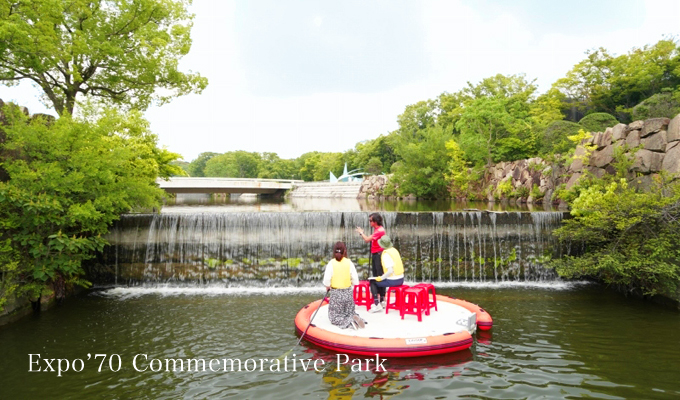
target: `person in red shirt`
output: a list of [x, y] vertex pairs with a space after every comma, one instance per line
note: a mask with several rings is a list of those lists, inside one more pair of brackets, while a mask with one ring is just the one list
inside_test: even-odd
[[[356, 230], [366, 243], [371, 242], [371, 256], [372, 276], [377, 277], [382, 276], [384, 271], [382, 267], [381, 258], [383, 248], [378, 244], [378, 240], [386, 234], [383, 224], [383, 220], [380, 214], [376, 213], [369, 214], [369, 223], [374, 232], [370, 236], [366, 235], [361, 227], [356, 227]], [[386, 290], [383, 286], [379, 291], [380, 304], [384, 303]]]

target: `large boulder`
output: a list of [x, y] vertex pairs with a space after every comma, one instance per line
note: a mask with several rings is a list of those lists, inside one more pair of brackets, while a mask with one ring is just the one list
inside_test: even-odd
[[668, 126], [667, 137], [668, 142], [679, 141], [680, 139], [680, 114], [679, 114], [670, 121]]
[[672, 141], [674, 142], [669, 142], [666, 146], [665, 150], [666, 154], [668, 152], [675, 147], [680, 146], [680, 141]]
[[610, 146], [604, 147], [602, 150], [594, 151], [590, 157], [589, 164], [594, 167], [601, 168], [609, 164], [613, 161], [613, 146], [609, 145]]
[[613, 128], [606, 128], [605, 132], [601, 133], [599, 133], [596, 137], [597, 141], [595, 143], [597, 147], [598, 150], [608, 146], [612, 143], [613, 132]]
[[579, 173], [574, 173], [569, 179], [566, 184], [566, 189], [569, 189], [575, 185], [581, 176], [583, 174]]
[[640, 144], [641, 137], [640, 136], [640, 131], [638, 130], [633, 130], [628, 133], [628, 134], [626, 138], [626, 144], [629, 148], [633, 148], [639, 146]]
[[582, 146], [580, 145], [576, 147], [572, 162], [568, 169], [569, 171], [576, 172], [581, 172], [583, 167], [583, 161], [582, 157], [586, 154], [586, 149]]
[[644, 121], [643, 127], [641, 131], [641, 137], [643, 138], [653, 133], [661, 131], [666, 129], [670, 121], [668, 118], [651, 118], [653, 119], [648, 119]]
[[594, 176], [598, 178], [602, 178], [606, 175], [606, 171], [605, 169], [592, 166], [587, 166], [586, 169], [589, 172]]
[[628, 132], [626, 129], [628, 127], [624, 124], [616, 124], [612, 129], [612, 141], [616, 141], [625, 140]]
[[668, 150], [664, 157], [662, 165], [662, 169], [671, 173], [676, 174], [680, 174], [680, 146], [676, 145]]
[[659, 131], [641, 139], [641, 141], [643, 148], [651, 151], [662, 152], [664, 151], [667, 143], [667, 135], [666, 131]]
[[665, 154], [661, 153], [654, 152], [646, 149], [641, 149], [635, 153], [634, 158], [634, 163], [630, 170], [646, 174], [652, 172], [657, 172], [661, 170]]
[[640, 120], [630, 123], [627, 127], [627, 131], [637, 130], [641, 130], [642, 129], [644, 125], [644, 121]]

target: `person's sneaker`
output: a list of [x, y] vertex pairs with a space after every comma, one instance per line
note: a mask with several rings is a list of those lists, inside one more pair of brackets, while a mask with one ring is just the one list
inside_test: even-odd
[[385, 307], [386, 309], [386, 301], [384, 300], [382, 301], [380, 302], [382, 303], [380, 303], [384, 310]]
[[372, 305], [370, 309], [369, 310], [370, 313], [375, 313], [384, 310], [384, 308], [379, 302], [376, 306], [376, 304]]
[[355, 323], [357, 324], [358, 328], [362, 329], [365, 328], [365, 324], [363, 320], [360, 316], [356, 315], [354, 315], [353, 318]]

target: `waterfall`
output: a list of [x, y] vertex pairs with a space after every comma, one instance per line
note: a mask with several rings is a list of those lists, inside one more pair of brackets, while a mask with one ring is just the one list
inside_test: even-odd
[[[361, 279], [366, 279], [370, 272], [370, 248], [354, 230], [357, 225], [370, 232], [367, 212], [309, 212], [271, 213], [245, 212], [238, 213], [144, 214], [123, 216], [107, 237], [109, 244], [98, 261], [99, 268], [92, 279], [97, 283], [137, 284], [141, 283], [192, 282], [200, 283], [245, 281], [296, 284], [321, 279], [325, 265], [330, 260], [333, 244], [340, 240], [346, 242], [349, 257], [357, 267]], [[466, 281], [470, 282], [531, 281], [554, 280], [555, 274], [541, 265], [549, 258], [561, 256], [565, 251], [550, 234], [551, 230], [559, 226], [564, 215], [560, 212], [383, 212], [385, 229], [404, 260], [407, 281]]]

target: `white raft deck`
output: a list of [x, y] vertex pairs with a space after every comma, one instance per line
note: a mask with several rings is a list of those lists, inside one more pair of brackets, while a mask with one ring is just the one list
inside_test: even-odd
[[384, 310], [376, 313], [369, 313], [364, 306], [356, 306], [356, 311], [367, 323], [365, 328], [356, 330], [352, 329], [342, 329], [330, 323], [328, 315], [328, 304], [322, 305], [312, 323], [321, 329], [331, 332], [354, 337], [369, 337], [390, 339], [395, 338], [419, 338], [467, 331], [473, 334], [476, 329], [476, 315], [463, 307], [443, 301], [437, 303], [438, 310], [430, 309], [430, 315], [422, 314], [422, 321], [418, 321], [417, 315], [405, 315], [403, 321], [400, 316], [399, 310], [391, 309], [387, 315]]

